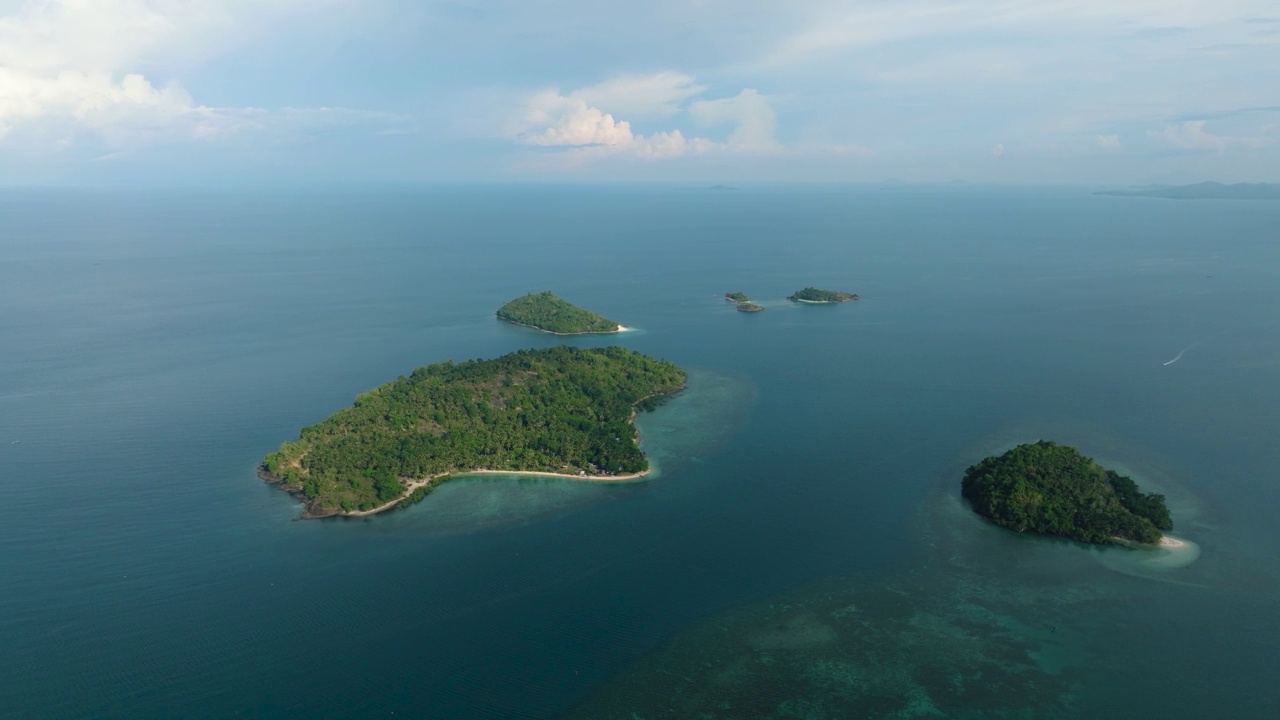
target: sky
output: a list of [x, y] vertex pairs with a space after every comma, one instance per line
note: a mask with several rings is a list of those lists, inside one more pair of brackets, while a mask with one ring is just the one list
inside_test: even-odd
[[642, 3], [552, 0], [0, 0], [0, 185], [250, 184], [288, 182], [669, 182], [950, 182], [1125, 185], [1154, 183], [1280, 181], [1280, 5], [1274, 0], [654, 0]]

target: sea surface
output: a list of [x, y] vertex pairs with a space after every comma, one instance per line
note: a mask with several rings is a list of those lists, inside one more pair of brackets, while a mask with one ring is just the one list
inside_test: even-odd
[[[1280, 703], [1280, 202], [1178, 201], [1093, 196], [1087, 189], [783, 187], [495, 186], [225, 191], [0, 190], [0, 716], [19, 719], [396, 718], [1278, 717]], [[659, 472], [649, 482], [609, 485], [545, 479], [475, 478], [453, 481], [414, 507], [371, 518], [298, 521], [299, 504], [254, 475], [262, 456], [371, 388], [430, 362], [486, 357], [564, 342], [585, 347], [616, 343], [690, 368], [690, 389], [638, 423]], [[1171, 562], [1157, 551], [1101, 550], [1008, 534], [973, 518], [957, 497], [963, 468], [987, 455], [1040, 437], [1071, 444], [1169, 497], [1178, 536], [1196, 543], [1200, 556]], [[557, 338], [496, 321], [492, 311], [514, 296], [547, 289], [637, 330], [614, 337]], [[861, 293], [859, 303], [797, 307], [783, 298], [808, 285]], [[768, 309], [739, 314], [721, 295], [744, 290]]]

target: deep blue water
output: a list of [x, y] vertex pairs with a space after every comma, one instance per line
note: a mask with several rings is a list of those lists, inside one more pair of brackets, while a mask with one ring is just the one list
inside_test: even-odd
[[[255, 193], [4, 190], [0, 202], [0, 705], [15, 718], [558, 717], [676, 634], [724, 610], [831, 577], [874, 578], [916, 561], [915, 520], [950, 472], [1006, 441], [1052, 436], [1159, 476], [1199, 508], [1196, 523], [1181, 530], [1202, 545], [1202, 559], [1160, 583], [1099, 568], [1080, 583], [1130, 583], [1145, 605], [1110, 607], [1098, 622], [1114, 626], [1119, 656], [1166, 668], [1162, 675], [1088, 687], [1105, 707], [1176, 717], [1246, 716], [1280, 706], [1277, 512], [1280, 495], [1280, 202], [1166, 202], [1093, 196], [1084, 190], [772, 188], [739, 189], [476, 187]], [[708, 388], [641, 420], [651, 452], [669, 455], [657, 480], [621, 487], [490, 481], [447, 487], [414, 508], [370, 519], [295, 522], [297, 503], [254, 477], [260, 457], [370, 388], [432, 361], [492, 356], [559, 340], [494, 320], [492, 310], [516, 295], [546, 289], [637, 329], [616, 342], [699, 371]], [[735, 312], [718, 295], [735, 289], [772, 302], [807, 284], [859, 292], [859, 304], [802, 308], [779, 302], [754, 316]], [[499, 521], [467, 523], [494, 502], [504, 503]], [[693, 417], [699, 429], [661, 430]]]

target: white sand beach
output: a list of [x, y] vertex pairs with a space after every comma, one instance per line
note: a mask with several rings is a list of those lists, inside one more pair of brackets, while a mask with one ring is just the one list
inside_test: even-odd
[[430, 485], [443, 478], [485, 475], [494, 475], [518, 477], [525, 476], [551, 477], [588, 482], [626, 482], [641, 479], [651, 474], [653, 470], [651, 468], [638, 473], [615, 475], [601, 475], [558, 473], [541, 471], [524, 471], [481, 469], [470, 470], [463, 472], [449, 473], [425, 479], [405, 482], [405, 491], [398, 497], [382, 505], [366, 510], [339, 511], [338, 515], [348, 517], [363, 517], [377, 514], [392, 509], [420, 488]]

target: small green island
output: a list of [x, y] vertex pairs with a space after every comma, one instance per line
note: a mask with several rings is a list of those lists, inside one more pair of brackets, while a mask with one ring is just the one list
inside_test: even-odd
[[581, 349], [562, 346], [535, 350], [523, 350], [494, 359], [429, 365], [356, 397], [354, 405], [302, 430], [299, 439], [266, 456], [259, 472], [265, 480], [279, 483], [306, 502], [304, 517], [368, 515], [419, 500], [451, 475], [485, 473], [538, 474], [607, 481], [639, 478], [650, 470], [632, 421], [636, 412], [652, 409], [685, 386], [686, 374], [679, 366], [619, 347]]
[[786, 298], [791, 301], [804, 303], [821, 304], [841, 303], [860, 299], [858, 295], [854, 294], [811, 287], [807, 287]]
[[725, 299], [733, 303], [738, 311], [751, 313], [763, 311], [764, 307], [751, 301], [749, 297], [745, 293], [739, 292], [725, 293]]
[[505, 321], [534, 328], [542, 331], [560, 335], [612, 333], [627, 330], [619, 323], [606, 319], [595, 313], [576, 306], [560, 298], [549, 291], [530, 294], [510, 301], [496, 311], [497, 317]]
[[1132, 479], [1103, 468], [1074, 448], [1043, 440], [1036, 443], [1020, 445], [997, 457], [988, 457], [967, 470], [962, 482], [962, 493], [975, 512], [999, 526], [1015, 531], [1062, 537], [1093, 544], [1113, 544], [1127, 541], [1148, 544], [1161, 542], [1163, 531], [1172, 529], [1172, 521], [1163, 494], [1142, 494]]

